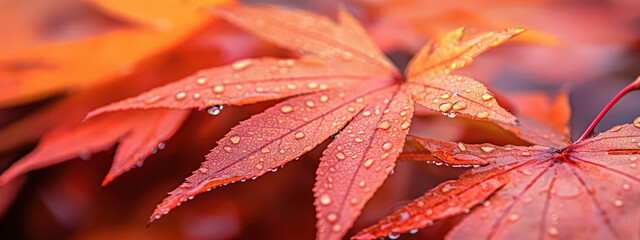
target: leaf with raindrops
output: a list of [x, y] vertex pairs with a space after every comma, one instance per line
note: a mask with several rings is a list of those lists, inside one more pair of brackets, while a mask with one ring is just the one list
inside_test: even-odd
[[462, 30], [452, 32], [435, 44], [427, 44], [410, 66], [405, 80], [386, 56], [376, 47], [355, 18], [343, 9], [339, 9], [338, 22], [309, 12], [275, 7], [256, 7], [240, 6], [227, 9], [220, 8], [212, 9], [212, 13], [272, 43], [300, 54], [298, 58], [277, 59], [264, 57], [237, 61], [229, 65], [200, 71], [184, 79], [97, 109], [88, 114], [88, 118], [99, 117], [101, 113], [133, 109], [204, 109], [212, 115], [218, 115], [225, 105], [241, 105], [286, 98], [281, 102], [241, 123], [220, 139], [200, 167], [156, 207], [149, 221], [154, 221], [198, 194], [226, 184], [253, 179], [276, 169], [310, 151], [327, 139], [335, 135], [335, 139], [324, 152], [318, 169], [314, 191], [317, 216], [317, 239], [341, 239], [351, 227], [365, 205], [393, 170], [411, 124], [414, 102], [451, 117], [462, 115], [517, 126], [516, 118], [500, 106], [484, 85], [468, 77], [448, 75], [451, 71], [465, 66], [477, 55], [521, 32], [521, 29], [508, 29], [467, 39]]
[[626, 238], [635, 239], [640, 228], [637, 216], [640, 206], [637, 202], [640, 186], [640, 171], [638, 167], [640, 156], [640, 116], [630, 124], [616, 126], [596, 136], [557, 148], [537, 145], [528, 147], [516, 146], [496, 146], [488, 144], [468, 144], [444, 142], [426, 138], [410, 137], [412, 143], [407, 156], [415, 160], [423, 156], [424, 161], [439, 161], [451, 164], [485, 165], [469, 170], [457, 180], [443, 183], [416, 200], [372, 226], [357, 234], [353, 239], [372, 239], [389, 236], [393, 236], [429, 226], [433, 221], [464, 213], [470, 213], [448, 233], [448, 239], [617, 239]]

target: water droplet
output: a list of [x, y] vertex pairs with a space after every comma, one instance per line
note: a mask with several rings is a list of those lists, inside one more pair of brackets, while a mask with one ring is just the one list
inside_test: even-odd
[[201, 97], [200, 93], [194, 93], [193, 96], [194, 99], [199, 99]]
[[509, 220], [514, 221], [514, 222], [519, 220], [520, 219], [520, 215], [516, 214], [512, 214], [509, 216]]
[[394, 240], [399, 238], [401, 234], [393, 232], [391, 232], [388, 234], [388, 238]]
[[365, 111], [361, 114], [366, 117], [371, 115], [371, 111], [365, 110], [367, 111]]
[[612, 128], [609, 130], [612, 132], [620, 131], [618, 130], [622, 129], [622, 126], [616, 126]]
[[345, 154], [341, 153], [343, 152], [338, 152], [336, 155], [336, 157], [340, 160], [344, 160], [346, 158]]
[[338, 214], [335, 213], [331, 213], [327, 215], [327, 220], [329, 223], [333, 223], [337, 222], [338, 218], [339, 218]]
[[227, 152], [232, 152], [232, 148], [228, 146], [226, 146], [222, 148]]
[[459, 101], [457, 102], [453, 105], [453, 109], [456, 110], [462, 110], [467, 108], [467, 103], [463, 101]]
[[231, 142], [235, 144], [236, 144], [240, 141], [240, 137], [238, 136], [231, 136], [230, 139]]
[[348, 107], [348, 109], [346, 109], [350, 112], [355, 112], [355, 108], [353, 107]]
[[385, 121], [384, 121], [380, 123], [379, 122], [378, 128], [383, 129], [389, 129], [391, 126], [389, 122]]
[[633, 125], [638, 128], [640, 128], [640, 117], [638, 117], [633, 121]]
[[486, 153], [490, 153], [496, 148], [486, 146], [482, 146], [481, 149], [483, 151]]
[[446, 112], [450, 110], [452, 108], [452, 104], [448, 103], [443, 103], [445, 104], [441, 104], [439, 107], [439, 108], [442, 112]]
[[330, 204], [332, 200], [330, 196], [329, 195], [325, 193], [326, 194], [321, 195], [319, 199], [320, 204], [324, 205], [325, 206]]
[[209, 169], [202, 167], [198, 169], [199, 172], [203, 174], [205, 174], [209, 171], [207, 170]]
[[307, 101], [306, 102], [306, 106], [310, 108], [311, 108], [315, 107], [315, 103], [313, 101], [309, 100]]
[[447, 184], [441, 188], [441, 191], [444, 193], [446, 193], [456, 188], [456, 187], [449, 184]]
[[441, 98], [444, 99], [448, 99], [452, 96], [448, 93], [443, 93], [445, 94], [441, 95]]
[[411, 234], [416, 234], [418, 231], [418, 229], [413, 229], [408, 232]]
[[285, 113], [289, 113], [293, 111], [293, 107], [289, 105], [284, 105], [280, 108], [281, 112]]
[[354, 141], [358, 143], [363, 142], [363, 139], [361, 138], [355, 138]]
[[308, 88], [314, 89], [318, 87], [318, 83], [314, 82], [308, 83]]
[[410, 127], [410, 123], [408, 122], [403, 122], [401, 125], [402, 130], [405, 130], [409, 128]]
[[342, 228], [343, 227], [339, 224], [335, 224], [334, 226], [333, 224], [332, 231], [337, 232], [339, 232]]
[[205, 77], [198, 77], [197, 79], [196, 77], [196, 82], [198, 85], [202, 85], [206, 84], [207, 80]]
[[550, 227], [549, 229], [548, 227], [547, 233], [551, 236], [555, 237], [559, 235], [559, 231], [558, 229], [554, 227]]
[[354, 197], [350, 199], [350, 204], [355, 205], [359, 203], [359, 202], [358, 198]]
[[631, 160], [629, 161], [634, 162], [638, 160], [638, 158], [634, 156], [629, 159]]
[[255, 166], [257, 170], [259, 170], [263, 169], [263, 165], [262, 164], [258, 164]]
[[371, 167], [374, 161], [373, 159], [370, 159], [366, 160], [363, 164], [364, 167], [369, 168]]
[[328, 96], [324, 95], [320, 97], [320, 101], [323, 102], [327, 102], [328, 100]]
[[483, 119], [488, 117], [489, 115], [489, 113], [487, 112], [479, 112], [481, 113], [477, 113], [476, 116], [478, 118], [479, 118]]
[[623, 183], [622, 189], [626, 191], [628, 191], [632, 188], [631, 187], [629, 184], [625, 183], [624, 185]]
[[175, 97], [177, 100], [181, 100], [187, 97], [185, 96], [187, 95], [186, 92], [182, 91], [180, 92], [178, 92], [175, 96]]
[[623, 201], [622, 201], [618, 199], [619, 200], [615, 200], [614, 202], [614, 206], [617, 207], [622, 207], [624, 205]]
[[362, 188], [363, 187], [365, 187], [366, 183], [364, 180], [361, 180], [358, 185], [358, 186]]
[[217, 93], [222, 93], [224, 90], [224, 86], [220, 85], [218, 85], [214, 87], [214, 92]]
[[252, 61], [249, 59], [245, 59], [243, 60], [237, 61], [232, 64], [231, 66], [234, 71], [240, 71], [245, 69], [252, 65]]
[[488, 101], [492, 99], [493, 99], [494, 96], [492, 94], [488, 93], [484, 93], [482, 96], [482, 98], [484, 101]]
[[454, 112], [449, 112], [451, 113], [446, 113], [445, 115], [450, 118], [455, 118], [457, 114]]
[[635, 163], [631, 163], [630, 166], [630, 168], [634, 169], [637, 168], [637, 164]]
[[387, 142], [382, 145], [382, 149], [385, 151], [389, 151], [392, 148], [393, 144], [389, 142]]
[[467, 148], [466, 147], [462, 142], [458, 142], [457, 146], [460, 151], [466, 151]]
[[519, 155], [524, 156], [531, 156], [531, 153], [527, 151], [524, 151]]
[[144, 101], [145, 104], [152, 104], [158, 102], [160, 100], [160, 96], [156, 96], [149, 98]]
[[353, 54], [351, 52], [347, 51], [343, 51], [341, 54], [341, 58], [346, 61], [351, 61], [353, 58]]
[[297, 139], [301, 139], [305, 137], [305, 134], [302, 132], [298, 132], [293, 136]]
[[220, 114], [220, 113], [223, 108], [223, 106], [221, 105], [214, 105], [206, 108], [207, 113], [214, 116]]
[[285, 62], [285, 63], [287, 67], [291, 67], [295, 66], [295, 60], [293, 59], [287, 59]]
[[428, 217], [429, 216], [433, 214], [433, 210], [432, 209], [428, 209], [425, 213]]

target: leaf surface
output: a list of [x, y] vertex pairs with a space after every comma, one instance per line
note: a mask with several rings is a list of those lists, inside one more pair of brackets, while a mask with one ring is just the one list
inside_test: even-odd
[[[403, 81], [397, 70], [368, 37], [358, 22], [344, 10], [340, 10], [337, 23], [327, 18], [303, 11], [269, 7], [243, 7], [229, 9], [212, 9], [215, 14], [277, 45], [302, 54], [300, 59], [278, 59], [266, 58], [241, 60], [230, 65], [202, 71], [182, 80], [98, 109], [87, 115], [93, 118], [105, 112], [132, 109], [170, 108], [175, 109], [202, 108], [222, 104], [242, 105], [262, 101], [292, 97], [241, 123], [221, 139], [198, 170], [159, 204], [150, 218], [150, 222], [156, 220], [195, 195], [221, 185], [258, 177], [299, 157], [336, 133], [335, 139], [324, 152], [317, 175], [314, 191], [316, 209], [318, 213], [318, 239], [340, 239], [352, 225], [364, 206], [392, 171], [410, 126], [414, 100], [433, 109], [442, 110], [441, 105], [432, 102], [432, 98], [440, 98], [443, 93], [458, 94], [445, 101], [465, 99], [469, 104], [461, 108], [462, 103], [454, 102], [443, 112], [475, 116], [479, 110], [491, 112], [480, 118], [516, 125], [515, 117], [500, 107], [494, 99], [482, 99], [482, 94], [490, 94], [482, 84], [472, 79], [455, 76], [421, 74]], [[424, 55], [421, 59], [439, 69], [451, 68], [450, 62], [441, 60], [456, 51], [444, 51], [436, 56]], [[494, 45], [477, 45], [480, 52]], [[493, 39], [492, 34], [505, 35], [502, 33], [490, 33], [483, 38]], [[513, 30], [509, 36], [519, 33]]]
[[[636, 204], [640, 182], [640, 174], [637, 164], [640, 154], [640, 116], [633, 123], [617, 126], [595, 137], [578, 142], [561, 149], [542, 146], [521, 147], [509, 146], [504, 147], [480, 145], [465, 145], [464, 150], [470, 154], [457, 154], [455, 144], [424, 139], [419, 140], [424, 148], [435, 157], [444, 160], [442, 156], [454, 156], [459, 161], [476, 161], [480, 159], [491, 161], [488, 165], [472, 169], [458, 180], [451, 182], [452, 186], [459, 186], [469, 192], [480, 191], [483, 182], [504, 181], [504, 187], [492, 189], [480, 196], [468, 197], [455, 191], [446, 192], [446, 201], [441, 205], [449, 205], [448, 210], [460, 213], [458, 206], [462, 205], [472, 208], [470, 214], [447, 235], [449, 239], [479, 238], [484, 239], [510, 239], [514, 238], [537, 239], [583, 239], [587, 238], [606, 239], [624, 238], [637, 239], [636, 233], [640, 230], [636, 216], [640, 206]], [[419, 202], [429, 198], [440, 189], [434, 189], [401, 210], [391, 215], [377, 224], [360, 232], [355, 238], [368, 239], [385, 236], [390, 233], [401, 233], [427, 226], [421, 223], [423, 219], [436, 220], [451, 215], [430, 217], [431, 213], [442, 211], [437, 205], [418, 207]], [[523, 237], [522, 232], [532, 233]], [[397, 221], [402, 217], [406, 221]], [[482, 205], [476, 205], [486, 200]]]

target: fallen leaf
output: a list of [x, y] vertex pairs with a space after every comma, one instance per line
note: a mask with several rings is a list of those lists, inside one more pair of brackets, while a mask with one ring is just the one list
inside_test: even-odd
[[473, 164], [490, 163], [487, 165], [475, 168], [466, 173], [458, 180], [444, 183], [390, 216], [357, 234], [354, 239], [372, 239], [405, 232], [426, 227], [432, 221], [471, 211], [447, 236], [451, 239], [484, 238], [489, 239], [511, 239], [515, 238], [542, 239], [558, 238], [563, 239], [609, 239], [630, 237], [640, 230], [636, 216], [639, 207], [635, 200], [640, 183], [637, 161], [640, 156], [640, 116], [633, 123], [617, 126], [595, 137], [576, 142], [559, 149], [537, 145], [529, 147], [459, 144], [415, 137], [411, 138], [424, 148], [423, 154], [429, 154], [441, 161], [456, 164], [452, 160]]
[[239, 7], [232, 9], [213, 9], [213, 13], [279, 46], [301, 53], [302, 57], [297, 59], [279, 59], [265, 58], [241, 60], [227, 66], [205, 70], [182, 80], [98, 109], [88, 114], [90, 118], [106, 112], [130, 109], [173, 108], [181, 109], [200, 108], [215, 108], [219, 105], [241, 105], [263, 101], [292, 97], [241, 123], [221, 139], [198, 170], [158, 205], [150, 219], [154, 221], [197, 194], [222, 185], [255, 178], [277, 168], [311, 150], [327, 138], [337, 133], [335, 139], [324, 152], [317, 174], [314, 191], [318, 222], [317, 239], [340, 239], [350, 228], [364, 206], [392, 171], [410, 125], [414, 101], [432, 110], [454, 117], [459, 114], [516, 126], [516, 118], [498, 105], [493, 96], [481, 83], [463, 76], [447, 75], [450, 71], [463, 67], [475, 56], [519, 33], [522, 29], [508, 29], [467, 39], [461, 30], [450, 33], [446, 39], [426, 46], [418, 55], [407, 71], [408, 79], [404, 81], [395, 67], [371, 41], [357, 21], [344, 10], [340, 10], [337, 24], [327, 18], [307, 12], [273, 7]]

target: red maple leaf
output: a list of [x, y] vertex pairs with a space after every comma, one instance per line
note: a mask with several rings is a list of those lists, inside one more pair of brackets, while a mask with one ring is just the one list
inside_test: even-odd
[[241, 105], [270, 100], [292, 97], [241, 123], [230, 131], [211, 152], [198, 170], [159, 204], [150, 219], [152, 221], [199, 193], [230, 183], [254, 178], [277, 168], [311, 150], [326, 139], [338, 133], [321, 158], [314, 190], [319, 239], [338, 239], [344, 235], [367, 202], [393, 169], [398, 155], [402, 150], [413, 112], [413, 102], [453, 117], [458, 114], [515, 126], [516, 118], [498, 105], [493, 96], [482, 84], [468, 77], [449, 75], [451, 71], [468, 65], [475, 56], [521, 32], [521, 29], [508, 29], [465, 40], [462, 28], [450, 33], [438, 40], [429, 42], [416, 56], [407, 69], [405, 82], [397, 69], [372, 42], [357, 21], [343, 9], [338, 13], [339, 23], [309, 12], [271, 7], [239, 7], [232, 9], [212, 9], [215, 14], [277, 45], [300, 53], [302, 57], [295, 59], [258, 58], [238, 61], [230, 65], [201, 71], [185, 79], [101, 108], [89, 113], [91, 117], [107, 112], [129, 109], [171, 108], [180, 109], [198, 108], [218, 111], [220, 104]]
[[[387, 236], [392, 236], [426, 227], [436, 220], [468, 212], [466, 217], [447, 234], [449, 239], [547, 239], [551, 238], [568, 239], [637, 239], [639, 230], [637, 195], [640, 188], [640, 174], [637, 161], [640, 157], [640, 116], [631, 123], [617, 126], [592, 138], [586, 138], [609, 108], [623, 95], [632, 90], [640, 88], [640, 78], [623, 90], [600, 114], [579, 140], [559, 148], [537, 145], [527, 147], [521, 146], [497, 146], [489, 144], [468, 144], [447, 142], [411, 136], [403, 155], [412, 160], [434, 161], [460, 165], [485, 165], [468, 171], [457, 180], [445, 182], [378, 223], [358, 233], [353, 239], [371, 239]], [[557, 136], [564, 135], [558, 131]]]

